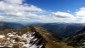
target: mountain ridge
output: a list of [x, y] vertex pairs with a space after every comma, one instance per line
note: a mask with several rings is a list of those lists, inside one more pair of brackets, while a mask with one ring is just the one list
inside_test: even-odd
[[11, 29], [15, 29], [16, 30], [24, 28], [24, 25], [20, 24], [20, 23], [8, 22], [0, 22], [0, 30]]

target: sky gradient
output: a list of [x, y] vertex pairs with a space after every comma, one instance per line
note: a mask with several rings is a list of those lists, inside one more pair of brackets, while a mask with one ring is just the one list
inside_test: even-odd
[[27, 23], [32, 22], [41, 22], [50, 23], [57, 22], [72, 23], [85, 23], [84, 19], [85, 21], [85, 0], [0, 0], [0, 21], [15, 22], [29, 22]]
[[76, 11], [76, 9], [80, 9], [78, 8], [83, 7], [85, 6], [84, 3], [85, 5], [85, 0], [26, 0], [26, 3], [35, 5], [36, 6], [45, 10], [58, 11], [66, 11], [71, 10], [72, 11]]

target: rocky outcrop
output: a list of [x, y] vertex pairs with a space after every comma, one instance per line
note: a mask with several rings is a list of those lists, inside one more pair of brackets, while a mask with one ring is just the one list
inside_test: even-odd
[[[45, 40], [43, 38], [39, 33], [32, 31], [28, 31], [20, 35], [21, 34], [18, 34], [17, 30], [16, 32], [12, 31], [10, 32], [9, 33], [0, 35], [0, 48], [44, 48], [45, 44]], [[20, 31], [19, 33], [21, 33]]]
[[54, 35], [52, 33], [47, 31], [46, 29], [39, 26], [29, 26], [31, 27], [27, 27], [23, 29], [19, 30], [12, 30], [6, 29], [8, 30], [0, 31], [0, 35], [1, 34], [0, 36], [1, 36], [2, 36], [0, 40], [1, 46], [0, 47], [3, 48], [74, 48], [72, 46], [68, 46], [66, 43], [59, 41], [59, 38], [57, 37], [58, 38], [54, 37]]

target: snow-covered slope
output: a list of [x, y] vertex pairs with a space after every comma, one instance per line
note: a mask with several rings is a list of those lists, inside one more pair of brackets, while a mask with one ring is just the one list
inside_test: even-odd
[[12, 32], [10, 32], [6, 34], [0, 35], [0, 47], [11, 48], [40, 48], [44, 47], [45, 42], [41, 36], [35, 32], [29, 32], [29, 31], [25, 33], [20, 35], [16, 32], [10, 31]]

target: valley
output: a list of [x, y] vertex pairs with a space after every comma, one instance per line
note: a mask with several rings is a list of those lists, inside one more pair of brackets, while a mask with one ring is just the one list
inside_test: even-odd
[[[9, 29], [7, 25], [4, 26], [3, 24], [3, 27], [7, 26], [5, 27], [8, 29], [0, 30], [0, 47], [3, 48], [1, 47], [5, 48], [3, 47], [8, 48], [6, 47], [13, 48], [34, 48], [32, 47], [37, 48], [79, 48], [84, 47], [84, 43], [85, 37], [84, 39], [85, 34], [84, 36], [85, 30], [84, 25], [77, 24], [76, 26], [72, 24], [47, 24], [49, 25], [45, 24], [34, 24], [29, 26], [19, 27], [23, 29], [16, 29], [18, 30], [14, 29], [18, 24], [12, 24], [16, 26], [12, 28], [11, 27], [10, 25], [9, 27]], [[64, 34], [64, 35], [68, 35], [69, 36], [64, 36], [62, 35], [64, 30], [65, 31], [66, 31]], [[71, 34], [71, 33], [67, 31], [69, 30], [70, 30], [74, 32], [74, 33]], [[77, 28], [75, 29], [70, 29], [73, 28], [73, 27]], [[48, 28], [51, 28], [51, 31], [49, 31], [50, 29]], [[62, 31], [58, 31], [61, 29]], [[68, 32], [69, 34], [65, 33]], [[69, 27], [70, 25], [71, 27], [71, 28]], [[54, 31], [56, 32], [53, 32]], [[59, 33], [60, 32], [62, 33]], [[16, 41], [17, 40], [19, 41]]]

